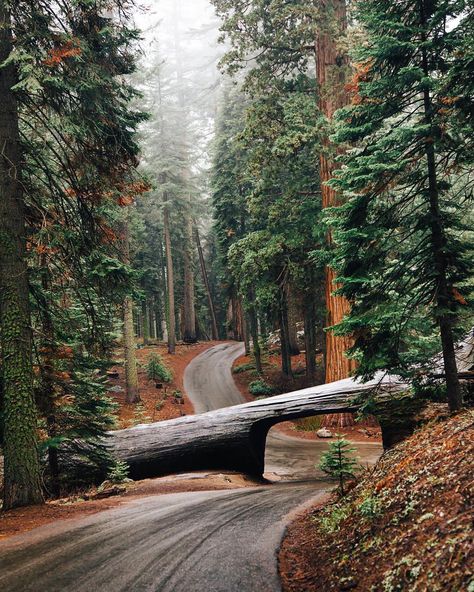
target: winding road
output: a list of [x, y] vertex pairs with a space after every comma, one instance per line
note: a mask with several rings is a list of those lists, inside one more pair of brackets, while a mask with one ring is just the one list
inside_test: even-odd
[[[133, 592], [146, 591], [169, 592], [272, 592], [280, 590], [277, 568], [277, 550], [291, 513], [298, 507], [323, 497], [329, 485], [322, 480], [307, 481], [308, 476], [315, 477], [314, 463], [327, 444], [290, 438], [273, 430], [267, 438], [266, 475], [277, 482], [270, 485], [230, 491], [195, 492], [152, 496], [136, 500], [121, 507], [84, 518], [58, 522], [0, 542], [0, 589], [4, 592]], [[215, 346], [198, 356], [188, 367], [185, 374], [185, 388], [198, 413], [242, 402], [242, 398], [232, 379], [231, 370], [232, 361], [241, 353], [241, 345], [225, 343]], [[375, 460], [381, 450], [377, 445], [368, 444], [359, 449], [359, 454], [367, 463]]]

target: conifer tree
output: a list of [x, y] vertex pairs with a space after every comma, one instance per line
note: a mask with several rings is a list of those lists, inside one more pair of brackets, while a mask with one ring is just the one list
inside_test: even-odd
[[339, 490], [341, 495], [345, 495], [344, 482], [349, 478], [353, 478], [357, 471], [358, 464], [353, 455], [355, 448], [351, 447], [350, 443], [341, 435], [337, 435], [337, 439], [329, 444], [329, 450], [322, 455], [319, 468], [331, 477], [339, 480]]
[[4, 508], [9, 509], [16, 506], [38, 503], [42, 500], [36, 426], [36, 412], [33, 395], [32, 368], [32, 343], [26, 251], [25, 200], [22, 182], [23, 157], [21, 153], [18, 102], [13, 88], [19, 83], [18, 74], [13, 63], [6, 63], [13, 50], [12, 16], [9, 3], [2, 1], [0, 5], [0, 144], [2, 148], [0, 152], [0, 311], [1, 385], [3, 416], [3, 429], [5, 469], [4, 486]]
[[[361, 363], [358, 374], [368, 377], [380, 368], [414, 376], [435, 348], [442, 348], [448, 401], [452, 410], [460, 409], [461, 401], [453, 339], [469, 300], [464, 283], [470, 271], [459, 238], [462, 207], [467, 204], [471, 191], [469, 170], [472, 165], [471, 141], [464, 125], [472, 112], [472, 96], [459, 80], [466, 48], [466, 23], [473, 17], [465, 2], [416, 0], [412, 3], [367, 1], [356, 3], [356, 16], [367, 34], [367, 40], [357, 48], [355, 58], [359, 66], [353, 82], [352, 105], [338, 112], [339, 128], [335, 140], [357, 146], [345, 160], [345, 167], [331, 186], [346, 193], [347, 202], [339, 209], [336, 236], [338, 247], [336, 261], [342, 283], [341, 293], [352, 302], [351, 316], [339, 326], [340, 333], [356, 335], [353, 351]], [[434, 335], [440, 337], [432, 342], [431, 352], [425, 343]], [[452, 87], [454, 70], [458, 81]]]

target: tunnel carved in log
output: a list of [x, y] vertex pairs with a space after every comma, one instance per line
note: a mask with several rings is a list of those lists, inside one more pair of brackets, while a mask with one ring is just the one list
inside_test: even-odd
[[407, 384], [395, 378], [385, 376], [366, 383], [360, 383], [353, 379], [348, 379], [209, 412], [150, 424], [146, 424], [110, 433], [109, 445], [117, 457], [129, 464], [131, 476], [136, 479], [157, 476], [173, 472], [214, 469], [239, 471], [256, 476], [262, 476], [264, 469], [264, 457], [266, 436], [271, 427], [280, 422], [314, 415], [332, 413], [355, 412], [361, 404], [355, 402], [359, 395], [373, 390], [381, 407], [396, 394], [407, 390]]

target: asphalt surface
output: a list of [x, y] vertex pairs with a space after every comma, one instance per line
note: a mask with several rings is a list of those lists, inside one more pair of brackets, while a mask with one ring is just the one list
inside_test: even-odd
[[[233, 361], [244, 353], [244, 346], [240, 343], [224, 343], [213, 347], [196, 357], [186, 368], [184, 376], [184, 387], [194, 406], [196, 413], [201, 413], [224, 407], [241, 404], [246, 401], [235, 384], [231, 371]], [[273, 428], [268, 434], [265, 455], [265, 476], [270, 480], [304, 480], [318, 478], [323, 478], [323, 474], [315, 468], [323, 452], [327, 451], [328, 443], [324, 440], [305, 440], [288, 436]], [[374, 464], [381, 453], [381, 444], [368, 442], [355, 445], [362, 464]]]
[[[195, 492], [146, 497], [114, 509], [84, 518], [58, 522], [0, 542], [0, 591], [7, 592], [116, 592], [122, 591], [191, 592], [272, 592], [280, 590], [277, 565], [277, 550], [290, 515], [297, 507], [323, 496], [329, 485], [322, 480], [308, 481], [277, 482], [268, 486], [230, 491]], [[192, 362], [185, 375], [185, 387], [199, 412], [241, 402], [241, 395], [234, 385], [230, 371], [231, 363], [240, 353], [240, 345], [221, 344], [202, 354]], [[272, 432], [267, 441], [266, 471], [276, 479], [299, 479], [308, 475], [314, 476], [314, 464], [325, 443], [302, 441]], [[374, 447], [366, 451], [372, 457], [378, 453]]]

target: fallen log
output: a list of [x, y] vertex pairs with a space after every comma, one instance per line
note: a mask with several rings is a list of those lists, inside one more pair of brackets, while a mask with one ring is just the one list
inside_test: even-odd
[[380, 375], [370, 382], [362, 383], [354, 379], [347, 379], [209, 412], [150, 424], [146, 424], [110, 433], [108, 442], [115, 456], [129, 464], [131, 477], [135, 479], [161, 475], [172, 472], [207, 469], [234, 470], [261, 477], [264, 470], [264, 456], [266, 436], [270, 428], [279, 422], [321, 414], [348, 412], [356, 412], [360, 405], [356, 400], [359, 395], [372, 391], [380, 407], [393, 400], [393, 395], [407, 391], [407, 384], [396, 377]]
[[[350, 378], [281, 395], [201, 414], [139, 426], [109, 433], [108, 443], [116, 457], [128, 463], [132, 479], [152, 477], [178, 471], [215, 469], [241, 471], [258, 477], [263, 474], [266, 435], [271, 427], [280, 422], [304, 417], [334, 413], [355, 413], [361, 405], [358, 401], [360, 395], [372, 392], [376, 405], [375, 413], [382, 427], [384, 448], [388, 448], [411, 433], [416, 424], [414, 417], [424, 402], [410, 395], [408, 383], [397, 377], [379, 373], [374, 379], [366, 383]], [[456, 347], [458, 369], [461, 375], [474, 371], [474, 329], [468, 334]], [[440, 354], [434, 358], [431, 372], [427, 371], [427, 378], [435, 379], [443, 373], [443, 360]]]

